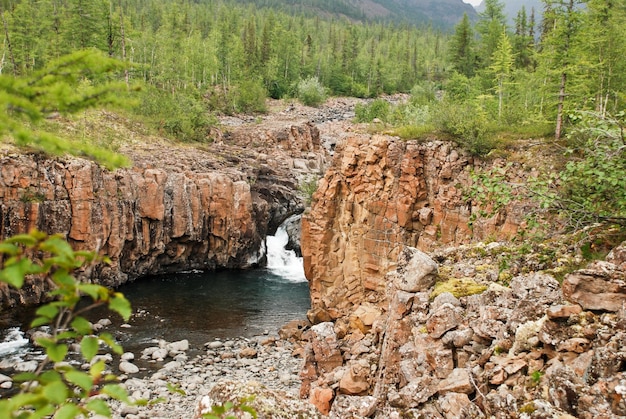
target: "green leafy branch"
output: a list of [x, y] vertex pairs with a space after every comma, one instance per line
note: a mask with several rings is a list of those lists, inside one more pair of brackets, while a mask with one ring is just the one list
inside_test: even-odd
[[[104, 361], [93, 362], [88, 372], [78, 370], [65, 361], [71, 343], [80, 341], [80, 354], [88, 362], [92, 362], [100, 350], [100, 345], [106, 345], [115, 353], [122, 354], [122, 348], [109, 333], [94, 334], [91, 323], [81, 315], [96, 307], [105, 305], [126, 320], [131, 316], [131, 306], [127, 299], [120, 293], [96, 284], [81, 283], [71, 273], [88, 264], [107, 260], [95, 252], [75, 251], [60, 235], [50, 235], [37, 231], [33, 231], [28, 234], [17, 235], [0, 242], [0, 280], [19, 290], [28, 279], [41, 278], [52, 288], [49, 294], [53, 300], [38, 309], [30, 327], [50, 326], [50, 333], [46, 336], [37, 338], [36, 343], [45, 349], [46, 355], [34, 372], [18, 374], [12, 379], [22, 383], [20, 392], [13, 397], [0, 401], [0, 417], [25, 419], [51, 417], [58, 419], [71, 418], [81, 415], [96, 414], [111, 417], [111, 412], [102, 395], [127, 403], [131, 402], [125, 389], [116, 383], [118, 377], [107, 373]], [[77, 308], [79, 302], [85, 298], [92, 302], [83, 308]]]
[[36, 128], [37, 124], [54, 113], [71, 114], [81, 110], [108, 104], [123, 105], [121, 93], [126, 92], [128, 87], [123, 83], [110, 81], [110, 76], [126, 68], [127, 64], [109, 57], [98, 51], [93, 49], [79, 51], [50, 62], [45, 68], [27, 76], [19, 77], [0, 74], [0, 135], [10, 135], [18, 146], [30, 146], [53, 155], [71, 154], [91, 158], [111, 169], [129, 165], [128, 159], [111, 151], [88, 144], [73, 142]]
[[256, 419], [258, 416], [255, 410], [251, 405], [254, 400], [254, 395], [243, 399], [238, 403], [234, 403], [229, 401], [222, 404], [217, 404], [212, 406], [210, 411], [202, 416], [205, 419], [237, 419], [241, 413], [248, 413], [252, 418]]

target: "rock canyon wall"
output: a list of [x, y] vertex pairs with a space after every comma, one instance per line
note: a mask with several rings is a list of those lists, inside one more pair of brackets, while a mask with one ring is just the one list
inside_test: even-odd
[[[263, 260], [265, 236], [274, 229], [288, 216], [303, 210], [302, 198], [298, 194], [299, 177], [321, 172], [325, 154], [320, 145], [318, 130], [312, 124], [287, 124], [275, 126], [262, 132], [240, 131], [225, 133], [214, 143], [196, 149], [162, 142], [131, 144], [125, 152], [130, 155], [134, 163], [132, 168], [109, 171], [90, 161], [72, 158], [51, 159], [40, 156], [5, 152], [0, 158], [0, 239], [35, 228], [50, 233], [61, 233], [77, 249], [97, 250], [111, 258], [111, 265], [95, 265], [78, 274], [83, 277], [107, 285], [114, 286], [144, 275], [193, 269], [248, 268]], [[30, 283], [19, 292], [0, 286], [0, 305], [39, 303], [46, 290], [44, 284]], [[251, 135], [258, 143], [252, 146]]]
[[467, 188], [471, 183], [471, 171], [482, 164], [463, 152], [453, 148], [450, 143], [438, 141], [421, 142], [401, 140], [386, 136], [362, 136], [354, 135], [339, 144], [331, 166], [321, 181], [311, 209], [303, 218], [302, 247], [306, 273], [311, 285], [312, 309], [310, 316], [314, 322], [331, 320], [347, 314], [362, 302], [378, 303], [383, 298], [386, 285], [385, 274], [394, 268], [400, 251], [406, 245], [428, 250], [436, 244], [461, 244], [473, 238], [480, 239], [487, 237], [495, 239], [513, 236], [524, 215], [521, 208], [509, 207], [490, 219], [474, 222], [470, 229], [470, 216], [478, 211], [477, 204], [466, 198]]

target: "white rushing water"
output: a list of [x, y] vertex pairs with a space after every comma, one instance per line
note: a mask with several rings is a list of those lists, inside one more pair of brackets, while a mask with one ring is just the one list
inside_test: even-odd
[[267, 252], [267, 269], [272, 273], [290, 282], [307, 282], [306, 278], [304, 274], [303, 262], [302, 258], [296, 256], [295, 251], [285, 249], [289, 239], [288, 234], [285, 227], [286, 221], [277, 230], [274, 236], [266, 236]]
[[28, 339], [24, 337], [24, 333], [17, 327], [12, 327], [5, 331], [3, 340], [0, 344], [0, 357], [4, 357], [4, 356], [17, 353], [26, 349], [29, 343]]

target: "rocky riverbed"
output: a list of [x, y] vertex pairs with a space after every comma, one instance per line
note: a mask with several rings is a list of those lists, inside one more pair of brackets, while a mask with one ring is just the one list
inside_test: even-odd
[[[211, 406], [241, 399], [250, 396], [256, 396], [250, 403], [259, 413], [274, 411], [273, 417], [319, 417], [313, 405], [298, 399], [300, 384], [299, 374], [303, 363], [302, 357], [303, 349], [299, 344], [268, 333], [260, 336], [208, 341], [203, 348], [191, 348], [187, 339], [175, 342], [156, 341], [139, 353], [128, 352], [115, 358], [108, 354], [98, 355], [95, 360], [104, 359], [111, 372], [117, 372], [120, 381], [133, 401], [144, 400], [150, 402], [144, 406], [127, 405], [113, 400], [110, 404], [114, 418], [141, 419], [163, 419], [199, 417], [201, 410], [208, 411]], [[42, 354], [35, 350], [19, 361], [5, 359], [0, 366], [4, 372], [15, 371], [33, 371], [37, 366]], [[0, 393], [9, 394], [17, 389], [17, 384], [13, 383], [8, 375], [0, 375]], [[192, 352], [197, 353], [199, 349], [201, 353], [192, 357], [188, 355]], [[96, 324], [107, 325], [106, 319]], [[88, 369], [90, 364], [84, 364], [81, 368]], [[299, 326], [291, 326], [295, 331]]]
[[116, 417], [125, 417], [130, 419], [151, 418], [191, 418], [199, 413], [199, 404], [204, 403], [205, 407], [227, 401], [217, 395], [235, 383], [239, 389], [245, 382], [261, 395], [272, 391], [280, 395], [286, 412], [292, 411], [294, 403], [314, 414], [316, 410], [311, 406], [304, 406], [303, 402], [296, 402], [300, 384], [298, 376], [302, 363], [297, 345], [273, 336], [264, 335], [251, 338], [243, 338], [228, 340], [214, 340], [206, 344], [204, 353], [191, 359], [186, 354], [189, 345], [184, 341], [170, 343], [160, 342], [158, 346], [146, 348], [139, 357], [158, 361], [161, 368], [143, 378], [135, 378], [134, 374], [140, 372], [131, 359], [119, 362], [120, 370], [128, 372], [121, 376], [125, 386], [133, 399], [138, 400], [142, 399], [149, 400], [162, 399], [163, 402], [140, 407], [120, 405], [114, 406]]

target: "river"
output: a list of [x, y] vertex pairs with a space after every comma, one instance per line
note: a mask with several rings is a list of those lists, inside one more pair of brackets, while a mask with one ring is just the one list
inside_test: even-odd
[[[187, 339], [192, 349], [201, 350], [204, 343], [214, 340], [276, 333], [279, 328], [288, 321], [305, 318], [306, 312], [310, 306], [308, 284], [304, 276], [301, 258], [297, 258], [294, 252], [285, 250], [287, 235], [284, 228], [280, 227], [274, 236], [267, 236], [266, 241], [268, 262], [267, 268], [241, 271], [196, 272], [186, 272], [143, 278], [118, 288], [132, 304], [133, 315], [128, 323], [122, 323], [122, 319], [112, 316], [114, 335], [125, 351], [137, 353], [160, 338], [170, 342]], [[0, 331], [0, 364], [3, 359], [22, 357], [32, 350], [23, 330], [18, 324]], [[93, 321], [109, 314], [104, 311], [95, 315]]]

